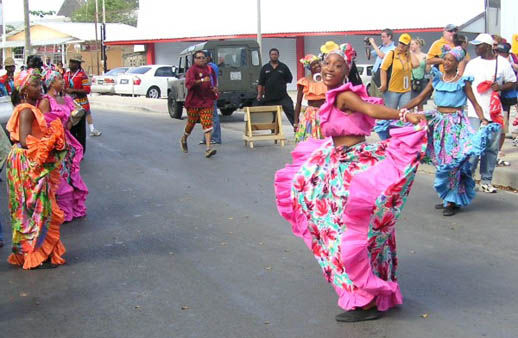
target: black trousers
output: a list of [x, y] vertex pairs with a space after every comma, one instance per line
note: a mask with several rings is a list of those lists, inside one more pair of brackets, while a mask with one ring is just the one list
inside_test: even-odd
[[83, 147], [83, 153], [87, 152], [86, 151], [86, 113], [81, 119], [78, 124], [72, 127], [70, 131], [71, 133]]
[[272, 100], [262, 100], [257, 102], [257, 105], [261, 106], [276, 105], [281, 105], [285, 114], [289, 121], [292, 126], [294, 125], [294, 109], [293, 102], [290, 96], [286, 94], [286, 96], [280, 99]]

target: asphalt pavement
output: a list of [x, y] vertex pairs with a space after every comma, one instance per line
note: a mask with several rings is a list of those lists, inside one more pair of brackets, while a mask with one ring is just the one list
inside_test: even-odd
[[[62, 239], [67, 249], [67, 264], [54, 270], [26, 271], [0, 263], [0, 337], [117, 337], [216, 337], [372, 337], [376, 338], [435, 337], [515, 337], [518, 330], [518, 260], [516, 211], [518, 207], [518, 195], [503, 191], [493, 194], [479, 193], [470, 207], [453, 217], [446, 218], [433, 208], [438, 199], [432, 188], [433, 175], [420, 171], [398, 225], [399, 277], [405, 304], [376, 321], [351, 324], [336, 323], [334, 317], [339, 311], [336, 294], [323, 277], [318, 265], [302, 240], [292, 235], [290, 226], [276, 213], [272, 175], [288, 161], [293, 144], [282, 147], [271, 142], [256, 142], [254, 149], [245, 148], [241, 138], [243, 127], [242, 112], [223, 119], [223, 142], [214, 158], [203, 158], [204, 147], [197, 145], [202, 131], [198, 125], [190, 140], [188, 154], [182, 153], [178, 143], [186, 121], [173, 120], [165, 113], [150, 113], [132, 109], [105, 110], [94, 104], [95, 126], [103, 131], [102, 137], [88, 138], [87, 152], [80, 171], [89, 189], [87, 217], [62, 225]], [[0, 194], [0, 213], [5, 233], [9, 239], [6, 195]], [[9, 242], [0, 251], [0, 260], [4, 263], [9, 251]], [[5, 179], [0, 188], [6, 191]]]

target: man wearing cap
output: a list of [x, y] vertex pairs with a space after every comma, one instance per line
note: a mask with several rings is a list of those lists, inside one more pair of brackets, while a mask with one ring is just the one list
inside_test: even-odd
[[[468, 62], [464, 72], [464, 76], [472, 76], [474, 79], [472, 83], [473, 90], [476, 100], [484, 111], [484, 116], [486, 120], [491, 120], [490, 107], [491, 101], [491, 97], [494, 91], [500, 92], [511, 89], [515, 85], [516, 77], [510, 63], [504, 58], [493, 53], [493, 38], [488, 34], [483, 33], [479, 35], [470, 43], [475, 46], [477, 57]], [[480, 189], [485, 192], [491, 193], [495, 193], [496, 189], [491, 184], [494, 170], [496, 165], [500, 139], [500, 132], [495, 132], [488, 142], [488, 146], [485, 153], [480, 158], [480, 170], [481, 180]], [[473, 127], [476, 131], [480, 126], [481, 122], [478, 117], [472, 104], [468, 101], [468, 116]], [[479, 91], [479, 85], [486, 81], [494, 82], [490, 89], [481, 93]], [[475, 171], [478, 163], [478, 157], [471, 160], [473, 167], [473, 171]]]
[[440, 39], [435, 41], [431, 46], [428, 52], [427, 57], [427, 62], [426, 60], [427, 65], [438, 65], [440, 71], [444, 73], [444, 69], [443, 65], [444, 59], [441, 58], [442, 52], [442, 48], [444, 45], [448, 45], [453, 48], [455, 47], [453, 40], [455, 33], [457, 33], [458, 29], [455, 25], [449, 24], [444, 27], [443, 35]]
[[0, 84], [3, 85], [7, 93], [7, 95], [11, 95], [12, 91], [14, 87], [14, 73], [16, 68], [14, 60], [12, 57], [7, 57], [4, 62], [4, 66], [6, 73], [0, 77]]
[[83, 61], [81, 54], [76, 54], [69, 58], [69, 70], [65, 73], [63, 78], [65, 83], [65, 91], [73, 97], [75, 101], [85, 109], [86, 113], [81, 119], [79, 123], [72, 127], [71, 132], [82, 145], [85, 153], [86, 149], [86, 130], [85, 122], [86, 118], [90, 127], [90, 136], [100, 136], [101, 132], [94, 129], [92, 116], [91, 115], [90, 107], [87, 95], [90, 93], [90, 81], [88, 76], [82, 68], [81, 64]]
[[[372, 70], [372, 74], [376, 74], [379, 69], [386, 54], [396, 48], [394, 42], [392, 41], [393, 37], [393, 31], [387, 28], [382, 31], [380, 36], [382, 41], [382, 45], [378, 47], [375, 42], [374, 38], [369, 38], [369, 44], [373, 48], [372, 52], [369, 47], [366, 50], [367, 55], [367, 59], [370, 60], [371, 56], [376, 56], [376, 60], [373, 66]], [[379, 85], [375, 83], [374, 76], [371, 80], [369, 91], [371, 96], [382, 98], [383, 97], [383, 93], [379, 91]]]

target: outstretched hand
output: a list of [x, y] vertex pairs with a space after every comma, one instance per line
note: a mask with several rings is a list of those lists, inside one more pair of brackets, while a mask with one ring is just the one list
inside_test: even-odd
[[426, 119], [424, 115], [422, 114], [408, 113], [406, 116], [406, 120], [411, 123], [415, 125], [421, 123], [419, 122], [424, 121], [426, 124]]

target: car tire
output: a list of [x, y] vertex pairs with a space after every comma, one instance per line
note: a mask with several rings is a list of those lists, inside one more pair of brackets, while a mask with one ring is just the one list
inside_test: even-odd
[[171, 118], [179, 119], [181, 120], [183, 112], [183, 107], [184, 103], [182, 102], [176, 101], [176, 98], [171, 95], [169, 95], [168, 100], [168, 111]]
[[220, 109], [221, 112], [223, 116], [229, 116], [233, 114], [233, 112], [237, 109], [233, 108], [227, 108], [225, 109]]
[[155, 86], [153, 86], [149, 88], [146, 94], [146, 97], [150, 98], [154, 98], [156, 99], [161, 97], [161, 93], [159, 88]]

